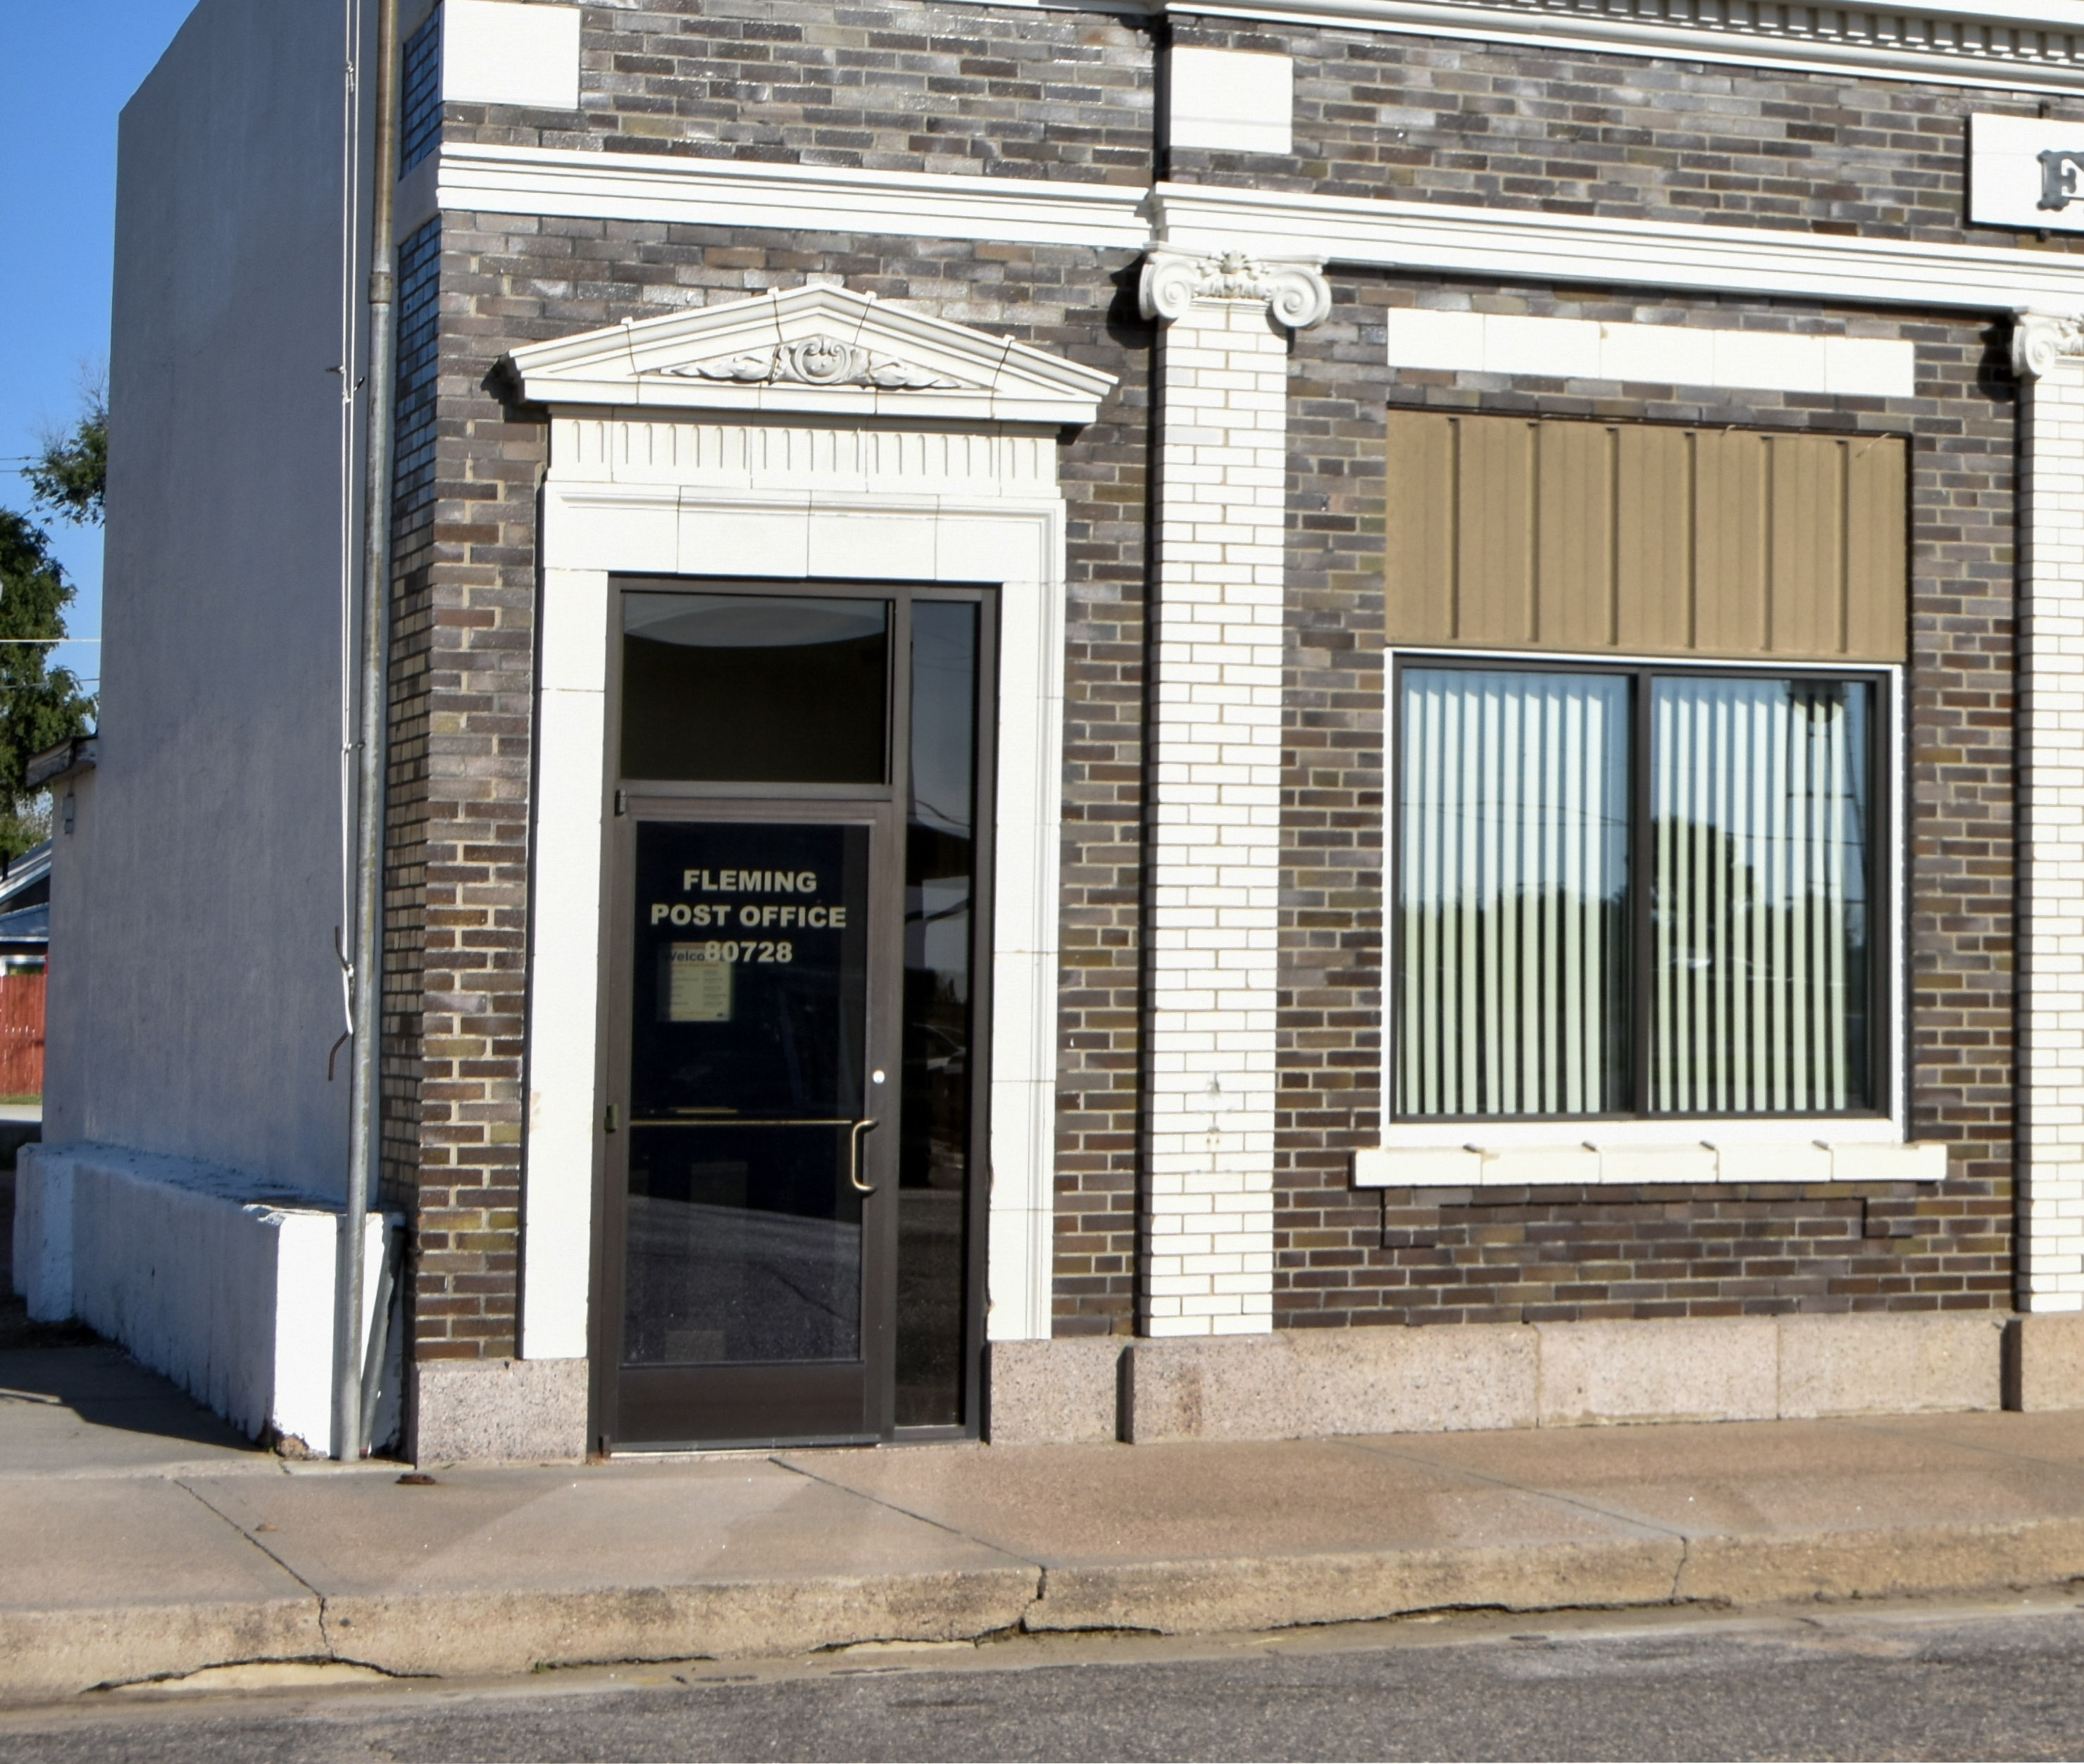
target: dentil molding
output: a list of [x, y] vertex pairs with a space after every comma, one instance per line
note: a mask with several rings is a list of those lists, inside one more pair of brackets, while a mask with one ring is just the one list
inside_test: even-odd
[[1262, 259], [1235, 249], [1201, 253], [1157, 247], [1149, 252], [1142, 269], [1138, 302], [1144, 317], [1173, 321], [1182, 316], [1195, 300], [1264, 302], [1275, 320], [1293, 329], [1307, 329], [1328, 316], [1332, 300], [1319, 262]]

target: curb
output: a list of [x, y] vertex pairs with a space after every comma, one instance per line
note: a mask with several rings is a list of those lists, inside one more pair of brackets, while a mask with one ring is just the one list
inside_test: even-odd
[[1849, 1600], [2044, 1588], [2084, 1578], [2084, 1517], [1743, 1538], [1647, 1533], [1637, 1539], [986, 1569], [876, 1577], [828, 1577], [533, 1593], [352, 1594], [338, 1597], [0, 1614], [0, 1701], [14, 1705], [60, 1699], [98, 1686], [181, 1676], [209, 1667], [264, 1660], [335, 1660], [405, 1677], [522, 1674], [538, 1667], [685, 1659], [773, 1657], [879, 1640], [962, 1641], [1004, 1632], [1133, 1630], [1171, 1634], [1260, 1630], [1379, 1619], [1441, 1610], [1479, 1608], [1521, 1611]]

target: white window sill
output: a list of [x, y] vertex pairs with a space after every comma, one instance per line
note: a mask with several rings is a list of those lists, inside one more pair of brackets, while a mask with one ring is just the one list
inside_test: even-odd
[[1715, 1119], [1583, 1123], [1577, 1133], [1561, 1123], [1405, 1124], [1391, 1127], [1382, 1147], [1356, 1152], [1353, 1180], [1356, 1187], [1449, 1188], [1601, 1184], [1814, 1183], [1836, 1182], [1939, 1182], [1947, 1173], [1947, 1147], [1943, 1142], [1904, 1142], [1894, 1121], [1826, 1119], [1736, 1122]]

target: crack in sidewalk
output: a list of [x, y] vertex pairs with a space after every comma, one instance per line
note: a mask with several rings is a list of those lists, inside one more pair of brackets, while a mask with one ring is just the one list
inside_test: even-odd
[[175, 1478], [174, 1483], [252, 1546], [268, 1558], [312, 1596], [323, 1613], [325, 1596], [280, 1555], [187, 1482]]
[[904, 1506], [897, 1502], [819, 1474], [799, 1464], [775, 1454], [766, 1460], [777, 1467], [831, 1489], [932, 1527], [943, 1533], [987, 1550], [1006, 1559], [1009, 1564], [1027, 1568], [1035, 1576], [1034, 1586], [1021, 1622], [1041, 1602], [1046, 1584], [1048, 1566], [950, 1522]]
[[[313, 1599], [315, 1616], [320, 1639], [328, 1652], [321, 1657], [342, 1664], [363, 1665], [343, 1655], [331, 1627], [328, 1598], [285, 1559], [185, 1481], [176, 1478], [175, 1484], [302, 1587]], [[223, 1662], [227, 1665], [248, 1662]]]

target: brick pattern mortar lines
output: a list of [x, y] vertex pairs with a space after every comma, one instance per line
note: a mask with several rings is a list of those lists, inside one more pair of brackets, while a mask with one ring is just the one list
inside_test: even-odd
[[1162, 402], [1151, 756], [1152, 821], [1145, 1330], [1154, 1335], [1260, 1332], [1270, 1326], [1272, 1195], [1281, 791], [1286, 337], [1270, 323], [1265, 299], [1196, 300], [1166, 330], [1159, 345]]
[[[1275, 1209], [1277, 1323], [1316, 1325], [1520, 1316], [2004, 1304], [2010, 1282], [2012, 433], [2010, 379], [1975, 324], [1739, 302], [1619, 301], [1345, 274], [1334, 315], [1290, 360], [1290, 494]], [[1349, 1189], [1348, 1153], [1380, 1131], [1382, 407], [1388, 403], [1887, 430], [1912, 437], [1916, 476], [1911, 941], [1914, 1132], [1955, 1142], [1951, 1178], [1938, 1190], [1645, 1190], [1484, 1195], [1482, 1209]], [[1147, 332], [1122, 294], [1129, 254], [453, 214], [445, 238], [439, 493], [432, 528], [401, 548], [393, 728], [392, 1180], [423, 1205], [417, 1329], [421, 1354], [510, 1352], [519, 1055], [522, 841], [532, 598], [533, 485], [544, 437], [483, 390], [485, 370], [506, 347], [822, 274], [1071, 354], [1123, 377], [1122, 390], [1061, 455], [1071, 517], [1056, 1305], [1058, 1333], [1124, 1332], [1135, 1316], [1138, 1165]], [[1256, 31], [1178, 18], [1177, 39], [1297, 55], [1296, 154], [1281, 159], [1180, 151], [1163, 169], [1182, 180], [1989, 244], [2018, 240], [1961, 226], [1962, 117], [1970, 110], [2031, 111], [2010, 95], [1335, 30]], [[586, 7], [581, 109], [568, 114], [451, 105], [450, 139], [1142, 185], [1151, 176], [1152, 43], [1146, 26], [1104, 15], [892, 2], [835, 12], [790, 0], [642, 0]], [[1391, 374], [1370, 307], [1426, 297], [1519, 310], [1911, 336], [1920, 345], [1919, 396], [1897, 404], [1732, 396], [1705, 406], [1644, 388], [1574, 389]], [[1723, 1258], [1740, 1219], [1761, 1255]], [[425, 1043], [417, 967], [426, 946]]]
[[[1133, 257], [1069, 247], [959, 246], [504, 216], [445, 217], [442, 409], [433, 527], [400, 577], [393, 712], [392, 990], [392, 1170], [400, 1193], [418, 1181], [416, 1346], [420, 1358], [510, 1355], [516, 1323], [528, 785], [537, 478], [546, 460], [547, 425], [502, 406], [484, 384], [490, 366], [507, 349], [680, 306], [724, 301], [821, 274], [1103, 367], [1122, 380], [1100, 418], [1064, 446], [1059, 467], [1070, 514], [1057, 1203], [1057, 1327], [1064, 1333], [1127, 1332], [1133, 1320], [1142, 835], [1143, 434], [1150, 332], [1120, 292]], [[424, 888], [424, 1023], [409, 967]]]
[[[1866, 238], [2007, 247], [2035, 243], [2029, 235], [1966, 226], [1966, 116], [1978, 111], [2031, 117], [2039, 103], [2002, 88], [1930, 87], [1905, 81], [1307, 27], [1259, 28], [1180, 14], [1171, 19], [1175, 43], [1290, 53], [1296, 61], [1293, 152], [1286, 155], [1173, 150], [1163, 175], [1185, 182], [1687, 223], [1796, 229]], [[2056, 235], [2043, 248], [2073, 252], [2084, 239]], [[2084, 115], [2084, 108], [2064, 99], [2055, 107], [2065, 116]]]
[[548, 112], [476, 105], [451, 105], [449, 134], [482, 142], [934, 173], [1146, 185], [1151, 172], [1153, 79], [1150, 29], [1139, 21], [1103, 14], [999, 12], [968, 5], [868, 4], [841, 8], [799, 0], [625, 0], [586, 7], [578, 113]]
[[2084, 361], [2063, 352], [2031, 383], [2025, 401], [2031, 523], [2024, 574], [2030, 588], [2021, 639], [2027, 659], [2024, 687], [2030, 779], [2024, 824], [2030, 916], [2023, 952], [2024, 1039], [2035, 1056], [2023, 1084], [2022, 1150], [2031, 1180], [2021, 1242], [2020, 1308], [2071, 1312], [2084, 1307], [2084, 1034], [2079, 1034], [2076, 998], [2084, 961], [2084, 769], [2078, 766], [2078, 729], [2084, 725], [2084, 620], [2078, 606], [2084, 550]]
[[[1298, 337], [1290, 393], [1290, 563], [1275, 1300], [1278, 1326], [1720, 1315], [1857, 1309], [2004, 1308], [2012, 1284], [2014, 394], [2001, 324], [1735, 301], [1468, 284], [1369, 273], [1340, 273], [1330, 319]], [[1910, 729], [1904, 784], [1912, 1137], [1950, 1142], [1950, 1175], [1943, 1184], [1814, 1187], [1659, 1187], [1370, 1192], [1350, 1187], [1350, 1151], [1380, 1136], [1383, 930], [1384, 409], [1391, 406], [1907, 434], [1912, 447]], [[1918, 347], [1916, 396], [1892, 401], [1617, 386], [1388, 369], [1383, 311], [1420, 305], [1553, 316], [1908, 338]]]

